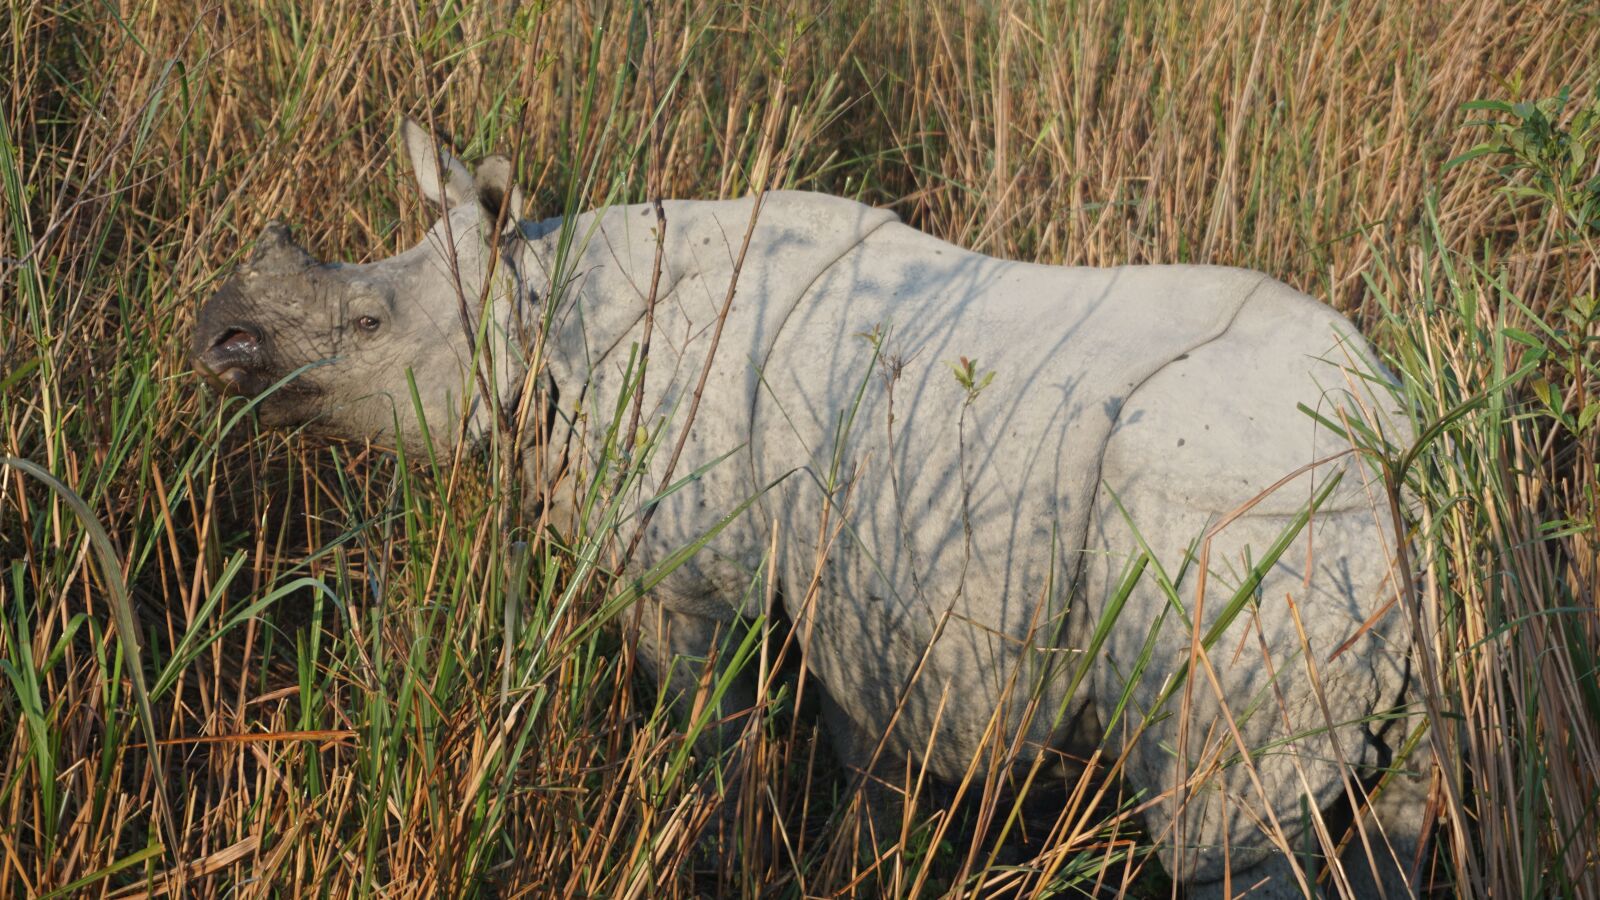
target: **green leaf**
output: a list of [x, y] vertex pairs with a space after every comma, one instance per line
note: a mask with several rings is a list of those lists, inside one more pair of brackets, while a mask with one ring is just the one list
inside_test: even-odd
[[107, 866], [41, 896], [40, 900], [48, 900], [52, 898], [74, 894], [83, 888], [113, 875], [120, 871], [143, 863], [164, 853], [164, 847], [157, 843], [148, 846]]
[[1448, 171], [1457, 166], [1484, 156], [1502, 152], [1502, 144], [1489, 142], [1479, 144], [1446, 162], [1440, 171]]
[[24, 378], [41, 364], [42, 357], [35, 356], [22, 363], [10, 372], [0, 378], [0, 393], [4, 393], [10, 390], [13, 385]]
[[1536, 349], [1544, 349], [1544, 344], [1535, 336], [1530, 333], [1515, 328], [1507, 327], [1502, 330], [1502, 334], [1506, 337], [1517, 342]]
[[1547, 407], [1554, 409], [1555, 405], [1552, 401], [1552, 392], [1551, 387], [1547, 379], [1542, 376], [1537, 376], [1530, 381], [1530, 386], [1534, 392], [1545, 405]]
[[1577, 432], [1582, 433], [1586, 432], [1600, 414], [1600, 401], [1595, 401], [1584, 407], [1577, 417]]

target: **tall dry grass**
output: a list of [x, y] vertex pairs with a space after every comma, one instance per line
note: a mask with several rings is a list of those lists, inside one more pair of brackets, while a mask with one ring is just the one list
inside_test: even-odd
[[[0, 91], [0, 454], [34, 461], [84, 502], [107, 536], [96, 543], [63, 494], [17, 468], [0, 469], [0, 895], [680, 895], [707, 893], [1069, 893], [1094, 887], [1168, 893], [1121, 805], [1078, 793], [1055, 798], [1044, 834], [994, 850], [990, 786], [962, 806], [929, 795], [930, 818], [868, 872], [855, 854], [847, 784], [817, 740], [802, 681], [766, 655], [770, 701], [735, 767], [695, 760], [645, 686], [614, 629], [594, 627], [612, 593], [597, 532], [565, 545], [526, 529], [502, 533], [503, 501], [481, 465], [407, 467], [378, 452], [265, 433], [197, 388], [183, 353], [194, 310], [266, 219], [289, 219], [324, 257], [375, 259], [411, 243], [428, 220], [389, 144], [402, 112], [434, 119], [470, 154], [514, 150], [535, 216], [660, 194], [710, 198], [749, 190], [768, 111], [778, 108], [777, 183], [889, 204], [916, 226], [984, 252], [1051, 263], [1220, 262], [1267, 270], [1357, 318], [1390, 355], [1430, 440], [1407, 459], [1418, 620], [1434, 728], [1411, 762], [1436, 768], [1439, 837], [1424, 873], [1443, 895], [1600, 897], [1596, 517], [1596, 392], [1594, 235], [1568, 213], [1583, 197], [1542, 188], [1535, 157], [1500, 153], [1445, 167], [1489, 136], [1466, 101], [1577, 95], [1554, 119], [1563, 129], [1600, 79], [1600, 17], [1583, 3], [1206, 2], [637, 4], [7, 2]], [[140, 716], [127, 641], [112, 625], [119, 604], [136, 611], [152, 716]], [[708, 828], [743, 847], [714, 865], [694, 849]], [[509, 573], [501, 561], [510, 540], [526, 542], [530, 567]], [[712, 785], [741, 778], [738, 808], [722, 810]]]

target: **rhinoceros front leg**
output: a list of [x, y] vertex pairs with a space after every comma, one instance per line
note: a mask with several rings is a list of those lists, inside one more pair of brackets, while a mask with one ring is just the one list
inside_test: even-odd
[[1413, 771], [1395, 771], [1372, 796], [1362, 819], [1368, 842], [1364, 847], [1360, 840], [1351, 840], [1340, 859], [1350, 882], [1352, 895], [1359, 897], [1413, 898], [1420, 895], [1422, 876], [1413, 870], [1428, 836], [1432, 819], [1429, 809], [1430, 778], [1415, 769], [1415, 764], [1406, 767]]
[[846, 805], [847, 817], [842, 833], [852, 835], [859, 855], [869, 858], [900, 838], [907, 811], [903, 788], [905, 758], [882, 745], [882, 733], [859, 724], [824, 689], [820, 706], [828, 743], [855, 790], [852, 803]]
[[677, 611], [653, 596], [639, 601], [639, 609], [627, 616], [637, 615], [637, 658], [657, 682], [683, 728], [691, 729], [698, 723], [704, 723], [694, 740], [698, 751], [708, 757], [733, 749], [755, 704], [753, 679], [748, 672], [728, 672], [741, 636], [742, 621], [733, 616], [719, 617]]

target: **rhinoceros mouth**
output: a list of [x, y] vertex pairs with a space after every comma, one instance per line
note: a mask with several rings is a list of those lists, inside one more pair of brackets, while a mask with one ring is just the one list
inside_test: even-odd
[[[207, 353], [194, 358], [195, 369], [215, 392], [226, 397], [238, 397], [250, 400], [262, 399], [264, 413], [269, 409], [285, 422], [300, 420], [299, 412], [324, 394], [322, 388], [302, 376], [286, 380], [272, 365], [213, 358]], [[272, 396], [263, 398], [271, 390]]]
[[263, 392], [271, 383], [261, 372], [262, 348], [260, 338], [253, 330], [240, 326], [233, 326], [221, 330], [214, 340], [194, 357], [197, 370], [215, 390], [225, 395], [253, 397]]
[[254, 397], [259, 395], [269, 386], [266, 379], [242, 366], [234, 365], [214, 370], [202, 360], [197, 367], [204, 378], [219, 393], [230, 396]]

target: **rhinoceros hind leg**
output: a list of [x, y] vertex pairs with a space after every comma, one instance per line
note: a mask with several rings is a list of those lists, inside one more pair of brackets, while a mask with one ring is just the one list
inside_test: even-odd
[[1299, 900], [1306, 896], [1287, 859], [1282, 854], [1275, 854], [1247, 869], [1233, 872], [1229, 883], [1219, 880], [1188, 885], [1187, 896], [1192, 900], [1232, 900], [1239, 897], [1248, 900]]
[[745, 724], [745, 716], [755, 705], [753, 680], [748, 673], [737, 673], [719, 700], [715, 695], [717, 683], [723, 679], [737, 641], [737, 622], [678, 612], [651, 598], [645, 598], [637, 611], [624, 613], [624, 622], [631, 624], [637, 614], [637, 648], [639, 660], [658, 683], [672, 705], [681, 727], [687, 727], [707, 711], [707, 704], [715, 704], [695, 743], [698, 751], [706, 757], [723, 754], [736, 744]]
[[879, 852], [899, 840], [906, 811], [905, 797], [896, 774], [904, 760], [887, 749], [879, 751], [881, 735], [857, 724], [841, 706], [824, 692], [820, 707], [827, 740], [846, 775], [852, 793], [846, 797], [848, 818], [841, 824], [846, 832], [855, 832], [856, 847], [862, 854]]

